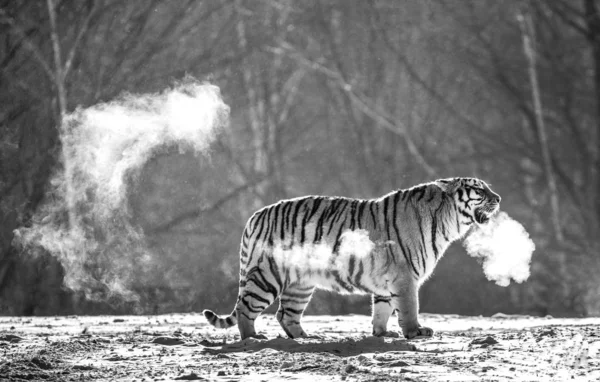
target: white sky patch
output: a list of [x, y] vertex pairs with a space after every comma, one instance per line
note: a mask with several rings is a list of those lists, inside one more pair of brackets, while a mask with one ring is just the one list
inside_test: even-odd
[[530, 264], [535, 245], [522, 225], [502, 211], [492, 218], [488, 224], [474, 228], [473, 232], [464, 240], [464, 246], [470, 256], [483, 259], [483, 270], [488, 280], [494, 281], [501, 286], [508, 286], [511, 279], [519, 283], [527, 280], [530, 274]]

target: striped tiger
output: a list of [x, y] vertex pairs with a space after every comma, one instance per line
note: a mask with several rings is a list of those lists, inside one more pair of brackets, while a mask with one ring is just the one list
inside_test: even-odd
[[309, 196], [286, 200], [264, 207], [253, 214], [246, 224], [241, 241], [239, 294], [235, 308], [229, 316], [221, 318], [209, 310], [202, 311], [209, 323], [218, 328], [226, 328], [237, 324], [242, 340], [249, 337], [266, 338], [255, 332], [254, 322], [261, 312], [279, 298], [279, 308], [275, 316], [286, 334], [291, 338], [306, 337], [299, 321], [316, 287], [343, 293], [371, 294], [373, 303], [372, 314], [373, 335], [397, 337], [397, 333], [387, 331], [387, 322], [393, 311], [397, 312], [398, 322], [404, 336], [409, 339], [419, 336], [433, 336], [433, 330], [420, 325], [418, 318], [418, 291], [450, 244], [464, 236], [474, 224], [485, 224], [499, 210], [500, 196], [490, 190], [486, 183], [476, 178], [448, 178], [395, 191], [376, 199], [361, 200], [342, 197]]

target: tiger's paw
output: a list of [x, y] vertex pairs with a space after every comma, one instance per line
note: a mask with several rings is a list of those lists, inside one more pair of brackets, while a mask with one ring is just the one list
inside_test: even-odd
[[325, 337], [320, 335], [304, 335], [302, 338], [310, 339], [323, 340], [325, 339]]
[[399, 338], [400, 336], [401, 335], [397, 332], [391, 331], [384, 331], [384, 332], [377, 334], [373, 334], [378, 337], [395, 338]]
[[265, 335], [261, 334], [255, 334], [248, 337], [250, 338], [263, 340], [267, 340], [268, 339]]
[[420, 327], [413, 329], [409, 330], [404, 333], [405, 338], [410, 339], [426, 338], [430, 338], [432, 337], [434, 332], [431, 328], [425, 327]]

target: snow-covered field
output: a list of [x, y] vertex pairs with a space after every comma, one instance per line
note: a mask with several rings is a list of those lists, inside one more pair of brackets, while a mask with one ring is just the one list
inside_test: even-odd
[[[438, 381], [600, 381], [600, 318], [568, 319], [497, 315], [493, 317], [473, 317], [421, 314], [421, 323], [437, 331], [433, 338], [408, 341], [389, 338], [375, 338], [369, 335], [371, 329], [369, 316], [308, 316], [303, 319], [304, 329], [315, 338], [296, 340], [282, 338], [283, 333], [273, 315], [262, 315], [257, 321], [257, 330], [270, 339], [240, 341], [236, 328], [218, 330], [207, 326], [201, 314], [174, 314], [151, 316], [0, 317], [0, 380], [87, 381], [91, 380], [140, 381], [170, 380], [263, 381], [279, 380], [340, 381], [385, 381], [389, 380]], [[398, 329], [393, 316], [388, 329]]]

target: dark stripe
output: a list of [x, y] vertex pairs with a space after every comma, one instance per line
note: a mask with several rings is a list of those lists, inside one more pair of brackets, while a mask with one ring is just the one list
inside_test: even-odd
[[[251, 321], [255, 321], [256, 318], [252, 318], [250, 317], [246, 314], [242, 312], [239, 313], [244, 316], [249, 320]], [[244, 302], [243, 300], [242, 302]]]
[[212, 320], [216, 317], [215, 313], [209, 310], [205, 310], [204, 313], [205, 317], [209, 320]]
[[285, 218], [285, 231], [288, 232], [289, 230], [289, 224], [290, 212], [292, 208], [293, 204], [293, 203], [288, 201], [285, 206], [284, 210]]
[[348, 263], [349, 268], [348, 273], [350, 278], [353, 275], [355, 266], [356, 259], [354, 255], [350, 255], [349, 260], [349, 265]]
[[272, 209], [273, 208], [269, 207], [267, 209], [266, 219], [265, 217], [266, 223], [266, 228], [264, 231], [265, 233], [263, 238], [262, 236], [262, 239], [260, 234], [262, 231], [260, 232], [256, 239], [260, 239], [263, 241], [268, 237], [270, 229], [271, 223], [271, 217]]
[[371, 201], [369, 207], [369, 209], [373, 223], [373, 228], [376, 229], [377, 229], [377, 221], [378, 221], [376, 212], [373, 211], [373, 207], [377, 208], [377, 202], [375, 201]]
[[[260, 238], [262, 234], [262, 232], [264, 228], [264, 222], [265, 218], [261, 219], [261, 222], [259, 231], [257, 235], [254, 239], [254, 241], [252, 245], [252, 249], [249, 252], [249, 256], [251, 257], [253, 254], [257, 244], [261, 239]], [[264, 213], [265, 211], [263, 210], [263, 217], [267, 215], [265, 214]], [[250, 262], [250, 258], [249, 259]]]
[[420, 201], [424, 196], [425, 192], [425, 188], [423, 187], [419, 187], [413, 190], [414, 193], [417, 198], [417, 201]]
[[308, 221], [310, 221], [317, 211], [321, 204], [323, 198], [319, 197], [317, 197], [313, 199], [313, 205], [310, 213], [308, 217]]
[[275, 207], [274, 215], [274, 219], [272, 229], [271, 227], [272, 232], [270, 233], [269, 238], [270, 244], [273, 244], [272, 235], [275, 234], [278, 227], [278, 219], [279, 211], [282, 205], [282, 203], [278, 203]]
[[291, 203], [289, 202], [285, 202], [282, 209], [281, 223], [280, 230], [280, 238], [283, 246], [284, 243], [285, 235], [285, 234], [288, 228], [289, 213], [288, 212], [291, 205]]
[[310, 295], [303, 299], [290, 298], [286, 297], [281, 297], [280, 299], [280, 303], [285, 304], [291, 303], [292, 304], [307, 304], [310, 299]]
[[435, 259], [437, 260], [439, 256], [437, 245], [437, 218], [436, 213], [432, 213], [431, 215], [432, 221], [431, 236], [432, 240], [432, 246], [434, 253]]
[[350, 214], [350, 230], [353, 231], [355, 226], [355, 218], [357, 210], [358, 201], [357, 200], [353, 200], [351, 203]]
[[233, 326], [235, 324], [232, 318], [233, 317], [227, 317], [225, 320], [226, 324], [229, 326]]
[[441, 228], [442, 234], [447, 243], [448, 242], [450, 241], [447, 235], [447, 228], [445, 224], [445, 222], [442, 218], [441, 224]]
[[256, 219], [252, 228], [252, 233], [251, 231], [250, 236], [252, 236], [256, 230], [260, 222], [261, 227], [264, 222], [264, 218], [266, 213], [266, 209], [263, 208], [262, 210], [257, 213]]
[[337, 209], [342, 202], [343, 200], [338, 198], [331, 201], [330, 208], [327, 213], [325, 217], [325, 220], [327, 220], [331, 218], [337, 211]]
[[430, 195], [428, 199], [427, 198], [427, 203], [428, 203], [432, 202], [435, 197], [436, 194], [433, 189], [430, 188]]
[[265, 232], [265, 239], [267, 240], [268, 244], [272, 246], [273, 244], [272, 236], [272, 232], [274, 224], [272, 226], [272, 219], [271, 215], [274, 209], [273, 207], [270, 207], [267, 216], [267, 228]]
[[362, 202], [361, 200], [359, 204], [358, 217], [358, 228], [361, 229], [362, 227], [362, 226], [361, 222], [363, 221], [363, 217], [364, 211], [368, 202], [369, 201], [364, 200]]
[[464, 216], [465, 217], [469, 218], [471, 221], [472, 223], [473, 221], [473, 217], [468, 214], [462, 210], [460, 208], [459, 210], [460, 214]]
[[[445, 199], [442, 199], [441, 203], [436, 209], [432, 215], [432, 244], [434, 251], [436, 259], [438, 259], [439, 255], [437, 244], [437, 218], [441, 213], [443, 207], [445, 203]], [[442, 234], [447, 243], [449, 241], [446, 235], [446, 228], [444, 224], [444, 220], [442, 218], [441, 222]]]
[[351, 285], [341, 278], [340, 274], [338, 270], [332, 270], [330, 273], [334, 278], [337, 283], [348, 292], [352, 292], [354, 289]]
[[424, 235], [422, 217], [419, 211], [415, 208], [415, 212], [416, 216], [421, 239], [421, 244], [420, 242], [421, 248], [421, 257], [423, 264], [423, 271], [426, 272], [426, 260], [425, 262], [426, 249], [427, 249]]
[[323, 226], [325, 219], [325, 218], [328, 213], [332, 208], [333, 204], [333, 202], [322, 211], [321, 212], [319, 218], [315, 227], [315, 235], [313, 241], [313, 242], [317, 243], [321, 240], [323, 232]]
[[[354, 285], [355, 285], [360, 289], [365, 290], [363, 291], [368, 291], [368, 288], [362, 284], [362, 276], [364, 272], [364, 265], [362, 261], [359, 261], [358, 266], [358, 270], [356, 275], [354, 278]], [[370, 257], [373, 258], [373, 256]]]
[[264, 275], [258, 267], [259, 266], [255, 266], [249, 271], [246, 278], [247, 282], [251, 281], [258, 287], [267, 293], [271, 294], [275, 299], [278, 295], [278, 289], [267, 280]]
[[394, 257], [393, 252], [391, 248], [391, 244], [386, 244], [386, 260], [385, 267], [389, 267], [391, 264], [396, 262]]
[[[243, 298], [241, 301], [243, 301], [242, 302], [250, 312], [256, 313], [260, 313], [264, 310], [264, 306], [263, 308], [259, 307], [255, 307]], [[252, 297], [251, 295], [250, 297]]]
[[268, 257], [269, 266], [271, 273], [273, 276], [277, 284], [277, 287], [281, 290], [283, 286], [282, 281], [280, 277], [280, 272], [277, 265], [272, 257]]
[[316, 212], [321, 202], [321, 198], [317, 198], [313, 200], [313, 205], [309, 214], [305, 212], [304, 218], [303, 216], [302, 227], [301, 232], [300, 243], [303, 244], [305, 239], [305, 228], [307, 224], [314, 215]]
[[303, 292], [305, 293], [295, 290], [285, 290], [282, 294], [282, 298], [288, 298], [305, 299], [309, 298], [313, 293], [314, 287], [313, 287], [309, 290], [311, 291]]
[[299, 285], [297, 282], [288, 287], [288, 288], [294, 291], [307, 292], [312, 291], [314, 288], [314, 286], [308, 285], [309, 286], [305, 286]]
[[457, 230], [460, 230], [460, 226], [461, 226], [459, 218], [459, 210], [458, 206], [455, 205], [455, 209], [456, 211], [455, 215], [456, 219], [456, 226]]
[[304, 310], [298, 309], [294, 309], [287, 306], [285, 308], [284, 314], [286, 314], [292, 317], [295, 317], [287, 312], [289, 312], [293, 313], [295, 315], [302, 315], [303, 311]]
[[391, 305], [390, 303], [391, 299], [391, 297], [383, 296], [374, 296], [374, 303], [376, 304], [382, 302], [387, 303]]
[[333, 253], [336, 254], [339, 247], [341, 243], [340, 244], [340, 239], [346, 220], [345, 218], [344, 220], [341, 224], [335, 239], [333, 250]]
[[294, 246], [294, 241], [296, 225], [296, 220], [300, 208], [305, 201], [307, 199], [301, 199], [297, 201], [296, 207], [292, 216], [292, 230], [291, 234], [292, 238], [291, 246]]
[[[387, 239], [388, 240], [392, 239], [391, 238], [389, 228], [390, 230], [390, 223], [388, 217], [388, 211], [389, 197], [386, 197], [384, 200], [383, 212], [384, 216], [384, 223], [386, 231]], [[394, 205], [394, 209], [393, 218], [395, 218], [395, 203]], [[395, 223], [395, 219], [393, 219], [394, 221]]]
[[290, 267], [286, 267], [285, 270], [284, 286], [283, 288], [285, 289], [290, 281]]
[[256, 293], [249, 291], [245, 290], [247, 291], [244, 291], [245, 296], [242, 299], [243, 302], [245, 297], [250, 297], [260, 302], [265, 304], [270, 305], [271, 302], [268, 299], [261, 296]]
[[[407, 263], [410, 265], [417, 276], [421, 276], [420, 275], [415, 266], [412, 260], [412, 257], [409, 250], [405, 248], [401, 239], [399, 230], [397, 224], [397, 219], [395, 218], [397, 213], [397, 204], [399, 203], [394, 203], [393, 210], [394, 219], [393, 220], [393, 227], [396, 234], [397, 242]], [[388, 237], [389, 239], [389, 232]]]
[[335, 225], [336, 221], [342, 216], [348, 204], [347, 200], [342, 199], [339, 206], [330, 223], [330, 225], [327, 233], [328, 235], [332, 232], [331, 231]]

